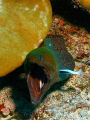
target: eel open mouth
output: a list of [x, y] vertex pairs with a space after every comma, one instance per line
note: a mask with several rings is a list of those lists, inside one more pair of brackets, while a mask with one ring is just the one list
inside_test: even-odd
[[32, 104], [37, 105], [39, 104], [43, 96], [48, 88], [49, 85], [51, 80], [51, 76], [50, 78], [51, 75], [49, 75], [47, 70], [43, 67], [35, 63], [31, 62], [29, 68], [29, 73], [27, 75], [27, 81], [30, 94]]

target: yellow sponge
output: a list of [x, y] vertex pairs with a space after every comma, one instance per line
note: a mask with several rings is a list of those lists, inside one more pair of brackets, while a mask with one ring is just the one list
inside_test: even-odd
[[21, 66], [24, 61], [26, 57], [27, 53], [34, 49], [38, 47], [43, 40], [47, 34], [50, 28], [52, 21], [52, 10], [51, 5], [49, 0], [3, 0], [1, 1], [0, 2], [0, 77], [5, 75], [12, 71], [18, 67]]
[[82, 6], [89, 10], [90, 10], [90, 0], [79, 0]]

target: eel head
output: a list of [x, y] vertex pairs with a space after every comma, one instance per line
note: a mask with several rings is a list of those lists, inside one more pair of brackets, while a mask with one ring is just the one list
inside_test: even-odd
[[45, 93], [50, 87], [53, 82], [53, 79], [55, 75], [56, 67], [56, 60], [54, 56], [51, 51], [44, 47], [40, 48], [38, 48], [30, 52], [27, 56], [24, 64], [25, 68], [25, 70], [27, 81], [28, 86], [31, 99], [32, 104], [34, 105], [38, 105], [40, 102], [42, 98]]

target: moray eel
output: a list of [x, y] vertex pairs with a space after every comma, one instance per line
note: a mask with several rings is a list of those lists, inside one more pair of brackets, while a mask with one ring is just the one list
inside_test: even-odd
[[46, 91], [55, 83], [66, 79], [69, 78], [71, 74], [81, 74], [81, 70], [77, 72], [73, 72], [75, 65], [73, 58], [69, 52], [67, 50], [64, 41], [63, 36], [57, 36], [53, 38], [50, 38], [52, 37], [45, 39], [44, 44], [44, 45], [45, 46], [37, 48], [31, 51], [27, 56], [24, 64], [25, 70], [27, 81], [28, 86], [30, 94], [32, 104], [34, 105], [38, 105], [40, 102]]

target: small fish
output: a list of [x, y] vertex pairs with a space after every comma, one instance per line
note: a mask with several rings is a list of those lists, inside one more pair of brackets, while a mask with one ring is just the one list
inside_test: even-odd
[[67, 50], [64, 41], [63, 36], [57, 36], [53, 38], [49, 38], [45, 39], [44, 46], [42, 47], [37, 48], [31, 51], [27, 56], [24, 64], [25, 70], [27, 81], [28, 86], [30, 94], [32, 104], [34, 105], [38, 105], [40, 102], [46, 91], [55, 83], [66, 79], [70, 77], [72, 73], [73, 74], [81, 74], [82, 72], [81, 70], [77, 72], [74, 72], [75, 64], [73, 58], [69, 52]]
[[66, 73], [68, 74], [69, 73], [73, 75], [76, 74], [80, 75], [81, 73], [82, 75], [82, 69], [80, 69], [80, 70], [76, 72], [68, 69], [65, 69], [61, 68], [60, 71], [68, 72]]

